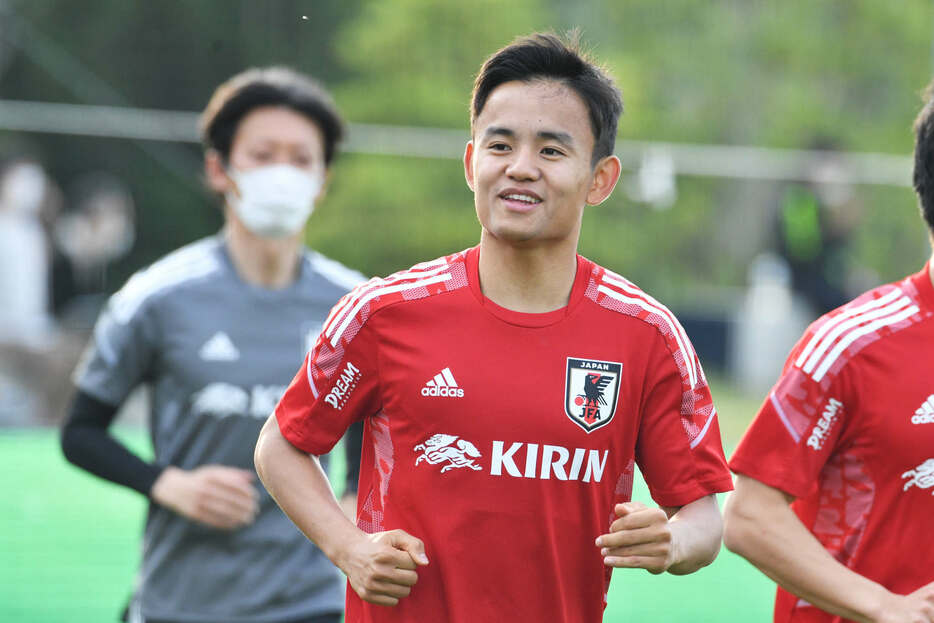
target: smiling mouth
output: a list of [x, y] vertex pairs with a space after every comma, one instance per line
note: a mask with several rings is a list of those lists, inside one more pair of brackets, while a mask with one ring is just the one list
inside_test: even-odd
[[536, 195], [525, 193], [510, 192], [501, 194], [500, 198], [512, 205], [519, 207], [532, 207], [542, 202], [542, 199]]

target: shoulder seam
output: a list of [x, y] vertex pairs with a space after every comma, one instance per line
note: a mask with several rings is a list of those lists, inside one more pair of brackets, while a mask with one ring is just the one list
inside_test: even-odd
[[[821, 382], [835, 362], [844, 355], [849, 346], [861, 338], [885, 327], [896, 325], [918, 314], [920, 310], [916, 302], [900, 288], [896, 286], [883, 295], [863, 303], [846, 308], [840, 313], [829, 318], [817, 328], [810, 337], [794, 362], [794, 366], [817, 382]], [[879, 339], [888, 337], [880, 334]], [[845, 363], [852, 359], [847, 357]]]
[[[648, 313], [658, 316], [668, 325], [675, 342], [682, 353], [690, 385], [694, 389], [701, 378], [695, 362], [696, 356], [691, 343], [683, 327], [672, 312], [668, 308], [645, 292], [624, 278], [604, 268], [604, 274], [598, 281], [597, 290], [604, 295], [626, 304], [636, 305]], [[667, 336], [662, 332], [660, 327], [644, 318], [613, 309], [605, 308], [613, 311], [632, 317], [654, 328], [668, 345], [670, 354], [675, 357]]]
[[127, 282], [111, 299], [112, 310], [117, 321], [123, 323], [128, 322], [146, 302], [158, 295], [167, 293], [189, 282], [206, 277], [220, 270], [221, 266], [217, 258], [211, 254], [213, 239], [209, 238], [192, 244], [168, 255], [133, 275]]
[[[452, 266], [452, 262], [436, 260], [419, 264], [412, 268], [383, 278], [376, 277], [358, 286], [342, 298], [332, 310], [322, 327], [322, 333], [332, 346], [336, 346], [352, 321], [364, 307], [375, 298], [386, 295], [429, 286], [450, 280], [454, 276], [448, 271]], [[392, 301], [384, 306], [389, 307], [394, 303], [403, 301]], [[443, 292], [433, 292], [430, 296]]]

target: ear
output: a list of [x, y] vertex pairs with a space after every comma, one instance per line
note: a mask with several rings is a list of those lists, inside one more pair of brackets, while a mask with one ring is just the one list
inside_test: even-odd
[[474, 148], [472, 140], [466, 144], [464, 156], [464, 169], [466, 182], [471, 191], [475, 191], [474, 176], [472, 163]]
[[205, 154], [204, 168], [205, 178], [209, 187], [214, 191], [222, 195], [236, 186], [228, 176], [221, 156], [219, 152], [213, 149], [208, 149]]
[[598, 205], [608, 198], [612, 192], [621, 174], [621, 164], [619, 159], [614, 155], [610, 155], [600, 160], [594, 169], [593, 177], [591, 186], [586, 197], [586, 203], [589, 205]]

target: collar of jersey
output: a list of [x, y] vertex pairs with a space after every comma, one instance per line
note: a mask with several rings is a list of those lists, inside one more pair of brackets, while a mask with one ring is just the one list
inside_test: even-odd
[[468, 278], [470, 288], [476, 299], [486, 311], [500, 320], [513, 325], [532, 328], [543, 327], [558, 323], [568, 316], [584, 296], [590, 273], [588, 260], [577, 254], [577, 269], [568, 304], [564, 307], [546, 313], [529, 313], [514, 311], [498, 305], [484, 296], [480, 288], [478, 267], [479, 259], [479, 246], [468, 250], [465, 258]]
[[291, 296], [301, 288], [301, 283], [309, 268], [303, 247], [300, 253], [298, 271], [295, 279], [283, 288], [271, 289], [249, 283], [243, 279], [237, 271], [233, 261], [226, 241], [222, 233], [217, 235], [218, 252], [226, 269], [243, 290], [255, 298], [276, 301], [282, 298]]

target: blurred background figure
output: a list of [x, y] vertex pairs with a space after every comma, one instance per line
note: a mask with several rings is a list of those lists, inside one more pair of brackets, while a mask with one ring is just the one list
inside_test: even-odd
[[51, 249], [42, 220], [43, 204], [50, 195], [47, 190], [50, 184], [41, 165], [30, 158], [11, 161], [0, 173], [0, 341], [32, 347], [37, 347], [47, 342], [52, 328], [49, 291]]
[[863, 209], [852, 181], [853, 172], [849, 169], [839, 143], [833, 139], [820, 137], [812, 140], [805, 151], [811, 156], [801, 162], [801, 181], [792, 181], [781, 185], [763, 250], [749, 264], [745, 292], [733, 318], [730, 332], [731, 354], [731, 376], [748, 393], [765, 393], [781, 370], [785, 356], [800, 335], [815, 318], [843, 304], [875, 283], [878, 276], [861, 267], [854, 249]]
[[36, 158], [15, 156], [0, 170], [0, 426], [54, 423], [61, 418], [70, 392], [68, 378], [80, 351], [81, 338], [61, 332], [53, 314], [51, 291], [55, 253], [49, 233], [62, 207], [61, 192]]
[[808, 182], [786, 185], [776, 210], [775, 247], [790, 269], [791, 288], [807, 302], [814, 318], [845, 303], [854, 295], [854, 255], [852, 247], [852, 237], [860, 221], [862, 209], [851, 181], [851, 174], [838, 152], [841, 146], [833, 139], [819, 138], [813, 141], [809, 147], [815, 157], [808, 167]]
[[[343, 123], [328, 93], [314, 80], [284, 67], [243, 71], [217, 87], [201, 117], [205, 180], [223, 202], [224, 226], [218, 234], [190, 243], [135, 274], [106, 304], [75, 377], [77, 389], [62, 431], [61, 446], [67, 460], [95, 475], [138, 492], [150, 501], [138, 585], [124, 618], [131, 623], [178, 623], [196, 620], [247, 623], [339, 623], [343, 606], [343, 580], [325, 556], [287, 519], [256, 480], [251, 453], [260, 430], [325, 321], [332, 306], [364, 276], [304, 247], [304, 229], [316, 202], [323, 196], [325, 181], [343, 133]], [[55, 231], [74, 266], [78, 284], [89, 291], [102, 286], [108, 263], [124, 254], [132, 244], [132, 201], [119, 184], [91, 179], [76, 210]], [[151, 389], [149, 424], [155, 458], [147, 460], [107, 433], [118, 411], [141, 385]]]
[[103, 305], [110, 287], [109, 268], [127, 256], [135, 241], [135, 208], [132, 196], [125, 183], [114, 175], [104, 172], [96, 172], [79, 178], [71, 195], [73, 208], [59, 217], [54, 223], [52, 232], [55, 250], [60, 260], [53, 268], [52, 283], [52, 306], [64, 326], [76, 328], [89, 328]]

